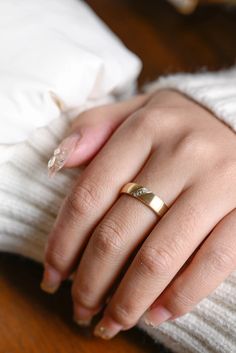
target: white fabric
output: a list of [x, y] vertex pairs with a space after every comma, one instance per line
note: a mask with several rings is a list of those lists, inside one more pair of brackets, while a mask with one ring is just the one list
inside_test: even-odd
[[52, 120], [59, 117], [59, 110], [50, 94], [50, 90], [61, 98], [68, 107], [76, 107], [82, 105], [89, 100], [96, 100], [111, 94], [117, 94], [130, 90], [132, 85], [140, 70], [141, 65], [139, 59], [125, 48], [118, 39], [91, 10], [82, 0], [0, 0], [0, 96], [1, 118], [0, 143], [14, 143], [24, 140], [37, 128], [46, 125]]

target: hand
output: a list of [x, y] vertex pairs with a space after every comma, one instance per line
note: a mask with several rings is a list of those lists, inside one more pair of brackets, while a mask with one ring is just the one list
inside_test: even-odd
[[[88, 323], [101, 308], [110, 296], [102, 318], [95, 329], [95, 334], [105, 338], [111, 338], [121, 331], [133, 327], [143, 315], [148, 324], [155, 326], [169, 319], [173, 319], [187, 313], [201, 300], [213, 291], [236, 267], [236, 244], [235, 240], [236, 218], [236, 160], [235, 156], [236, 144], [235, 134], [208, 111], [179, 93], [172, 91], [159, 91], [151, 97], [142, 97], [138, 107], [134, 107], [137, 101], [126, 102], [113, 111], [112, 106], [99, 108], [83, 114], [96, 116], [109, 110], [109, 118], [119, 121], [103, 136], [110, 137], [104, 146], [91, 161], [73, 187], [63, 204], [54, 227], [49, 237], [45, 258], [45, 269], [43, 285], [55, 290], [62, 280], [68, 277], [79, 261], [72, 287], [75, 319], [80, 323]], [[119, 192], [123, 185], [131, 180], [146, 187], [159, 196], [169, 207], [168, 212], [160, 219], [149, 208], [130, 196], [124, 195], [119, 196]], [[81, 133], [81, 139], [75, 147], [74, 161], [79, 159], [79, 147], [87, 137]], [[102, 143], [101, 137], [94, 148], [94, 152]], [[73, 165], [73, 156], [67, 160], [68, 165]], [[111, 134], [115, 125], [119, 127]], [[115, 293], [111, 295], [111, 287]]]

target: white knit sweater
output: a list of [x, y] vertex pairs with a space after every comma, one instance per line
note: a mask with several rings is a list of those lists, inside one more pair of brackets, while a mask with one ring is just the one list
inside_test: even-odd
[[[69, 123], [67, 117], [63, 116], [48, 126], [37, 130], [28, 140], [17, 145], [0, 150], [1, 154], [9, 156], [0, 166], [0, 250], [10, 252], [17, 253], [40, 262], [43, 262], [43, 253], [45, 241], [54, 221], [60, 205], [70, 185], [71, 181], [81, 170], [73, 171], [62, 171], [52, 181], [47, 178], [46, 164], [49, 157], [64, 135]], [[147, 326], [142, 322], [138, 325], [155, 339], [174, 351], [180, 353], [236, 353], [236, 271], [219, 286], [215, 292], [205, 299], [190, 313], [174, 321], [166, 322], [156, 329]], [[182, 74], [161, 78], [150, 86], [149, 90], [171, 88], [182, 92], [209, 109], [220, 119], [236, 131], [236, 68], [216, 73], [205, 73], [193, 75], [189, 74]]]

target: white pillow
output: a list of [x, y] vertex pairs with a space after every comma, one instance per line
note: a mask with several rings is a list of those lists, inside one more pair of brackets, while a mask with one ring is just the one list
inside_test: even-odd
[[0, 144], [7, 143], [14, 143], [24, 140], [37, 128], [47, 125], [51, 120], [59, 117], [60, 112], [50, 94], [51, 91], [61, 98], [69, 108], [78, 107], [90, 100], [97, 100], [112, 94], [117, 94], [129, 89], [140, 71], [141, 64], [138, 58], [129, 52], [83, 1], [72, 0], [0, 0], [0, 107], [1, 111], [0, 126]]

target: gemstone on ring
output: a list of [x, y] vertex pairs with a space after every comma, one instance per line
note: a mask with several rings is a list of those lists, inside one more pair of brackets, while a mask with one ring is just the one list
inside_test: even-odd
[[151, 191], [144, 187], [141, 187], [136, 190], [132, 191], [131, 190], [131, 194], [136, 197], [149, 193], [151, 193]]

